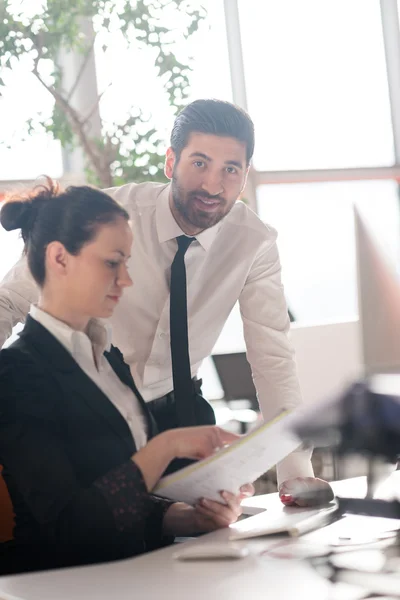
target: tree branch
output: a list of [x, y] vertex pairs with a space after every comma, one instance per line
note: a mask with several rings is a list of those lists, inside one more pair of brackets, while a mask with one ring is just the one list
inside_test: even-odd
[[97, 151], [95, 144], [89, 139], [84, 130], [84, 127], [77, 112], [61, 94], [54, 87], [47, 84], [42, 78], [36, 68], [32, 71], [39, 81], [52, 96], [62, 109], [69, 119], [71, 127], [74, 133], [78, 138], [83, 149], [95, 169], [97, 175], [102, 183], [107, 186], [110, 186], [110, 177], [104, 168], [102, 157]]
[[[32, 72], [49, 93], [50, 93], [66, 115], [73, 132], [78, 138], [83, 150], [94, 168], [99, 179], [105, 187], [111, 187], [112, 181], [110, 171], [106, 164], [96, 146], [88, 137], [84, 128], [87, 118], [82, 122], [76, 110], [71, 105], [69, 101], [71, 94], [66, 98], [53, 86], [47, 84], [40, 75], [38, 68], [39, 62], [43, 55], [43, 45], [33, 42], [34, 47], [39, 55], [34, 60], [34, 68]], [[87, 62], [87, 56], [84, 62]], [[96, 105], [97, 106], [100, 98], [99, 98]]]
[[87, 116], [83, 119], [82, 124], [82, 126], [87, 125], [85, 124], [89, 121], [96, 109], [99, 105], [101, 99], [108, 89], [112, 86], [112, 82], [110, 82], [104, 90], [99, 94], [97, 99], [92, 108], [89, 112]]

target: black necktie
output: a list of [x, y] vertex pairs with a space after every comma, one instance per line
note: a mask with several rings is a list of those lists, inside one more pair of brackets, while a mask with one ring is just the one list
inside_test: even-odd
[[177, 415], [178, 425], [182, 427], [195, 425], [194, 394], [194, 388], [191, 376], [188, 337], [187, 300], [186, 270], [184, 256], [191, 242], [195, 239], [182, 235], [177, 238], [178, 248], [171, 267], [170, 302], [170, 337], [173, 381]]

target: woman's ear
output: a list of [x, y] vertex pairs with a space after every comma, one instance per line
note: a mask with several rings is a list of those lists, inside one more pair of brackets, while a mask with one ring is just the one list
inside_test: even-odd
[[66, 273], [68, 261], [68, 253], [64, 245], [58, 241], [54, 241], [49, 243], [46, 249], [46, 268], [55, 273], [59, 275], [63, 275]]

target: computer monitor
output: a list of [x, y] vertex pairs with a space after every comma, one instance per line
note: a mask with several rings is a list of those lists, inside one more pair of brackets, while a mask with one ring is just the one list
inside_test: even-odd
[[255, 410], [259, 410], [256, 392], [252, 376], [251, 367], [247, 360], [245, 351], [240, 353], [217, 354], [211, 355], [224, 392], [224, 399], [227, 401], [249, 400], [251, 407]]
[[384, 252], [379, 242], [374, 236], [372, 227], [368, 227], [359, 210], [355, 206], [354, 210], [355, 222], [359, 312], [361, 328], [361, 341], [365, 375], [370, 375], [378, 373], [400, 373], [400, 279]]

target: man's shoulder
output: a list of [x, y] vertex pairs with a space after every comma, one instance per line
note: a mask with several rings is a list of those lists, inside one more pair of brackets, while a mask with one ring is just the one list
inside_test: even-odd
[[276, 240], [277, 236], [277, 232], [275, 228], [261, 220], [260, 218], [248, 205], [241, 201], [237, 201], [226, 218], [226, 224], [236, 227], [238, 233], [241, 232], [245, 237], [250, 233], [254, 236], [254, 240], [257, 240], [261, 242], [266, 241], [272, 242]]
[[155, 205], [159, 196], [169, 185], [169, 183], [147, 182], [141, 183], [130, 183], [117, 187], [105, 189], [103, 191], [111, 196], [120, 203], [123, 207], [129, 211], [141, 208], [150, 207]]

